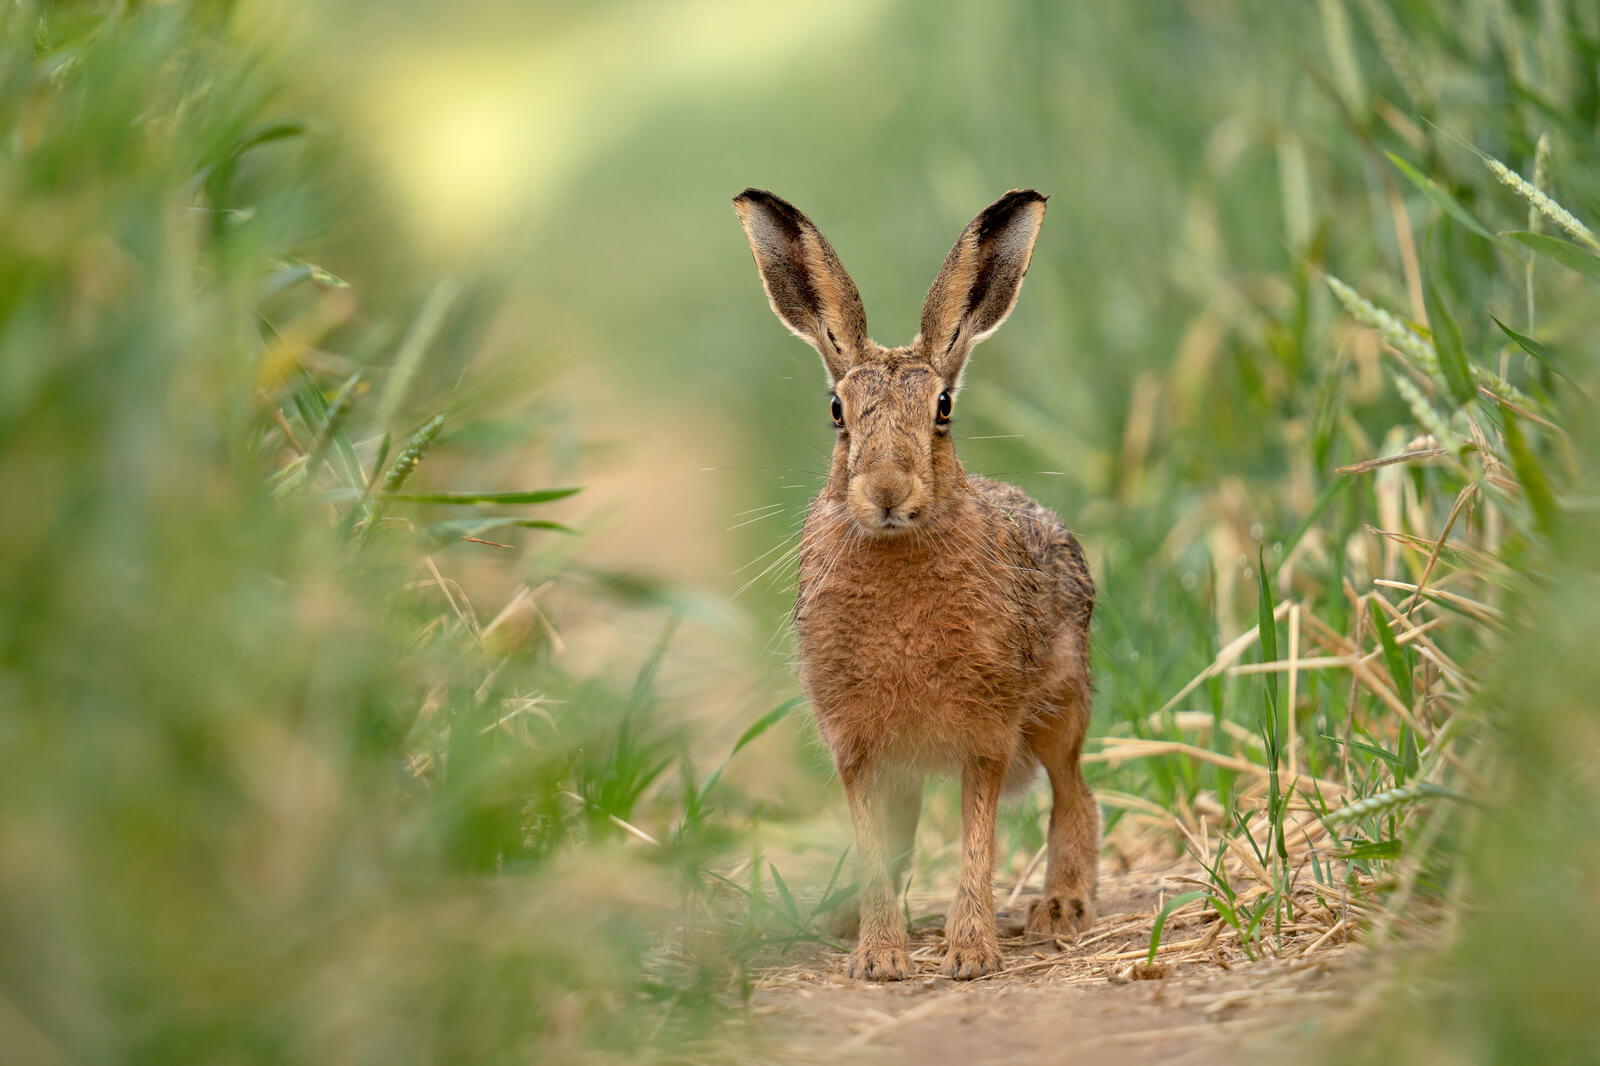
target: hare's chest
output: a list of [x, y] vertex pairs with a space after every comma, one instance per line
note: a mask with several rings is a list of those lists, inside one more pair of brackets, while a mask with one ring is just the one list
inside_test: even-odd
[[932, 568], [896, 573], [887, 565], [869, 559], [836, 564], [829, 572], [802, 579], [797, 621], [802, 677], [826, 733], [862, 727], [916, 742], [922, 734], [960, 730], [977, 718], [1006, 717], [1027, 684], [1029, 658], [1013, 605], [1004, 586], [975, 580], [970, 572]]

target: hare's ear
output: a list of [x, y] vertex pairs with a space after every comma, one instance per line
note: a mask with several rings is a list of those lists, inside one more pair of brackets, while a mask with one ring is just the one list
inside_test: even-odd
[[819, 352], [832, 383], [845, 375], [858, 360], [868, 343], [865, 314], [857, 289], [827, 241], [808, 218], [789, 203], [768, 192], [750, 188], [732, 200], [753, 252], [771, 307], [785, 325]]
[[955, 386], [971, 348], [998, 328], [1008, 316], [1017, 298], [1045, 212], [1046, 197], [1033, 190], [1012, 190], [981, 212], [961, 233], [926, 296], [919, 340], [926, 357], [951, 387]]

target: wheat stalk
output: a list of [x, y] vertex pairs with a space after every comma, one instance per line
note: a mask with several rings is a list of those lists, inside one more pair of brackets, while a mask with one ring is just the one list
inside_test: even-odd
[[1432, 406], [1413, 382], [1401, 374], [1391, 374], [1397, 390], [1409, 406], [1421, 427], [1438, 441], [1439, 446], [1453, 454], [1459, 452], [1460, 441], [1448, 423]]
[[1395, 75], [1402, 89], [1417, 107], [1425, 111], [1432, 109], [1434, 99], [1416, 59], [1412, 46], [1387, 5], [1381, 0], [1361, 0], [1360, 6], [1379, 49], [1380, 54]]
[[[1375, 330], [1443, 391], [1447, 392], [1435, 349], [1432, 344], [1395, 316], [1364, 298], [1355, 290], [1334, 275], [1325, 275], [1327, 282], [1348, 312], [1359, 321]], [[1476, 364], [1469, 364], [1468, 369], [1474, 384], [1523, 407], [1536, 406], [1530, 398], [1497, 373]]]
[[1333, 275], [1326, 275], [1327, 282], [1347, 311], [1359, 321], [1380, 333], [1391, 345], [1412, 361], [1423, 372], [1436, 381], [1440, 380], [1440, 371], [1436, 352], [1430, 344], [1392, 314], [1367, 300], [1351, 287]]
[[[1550, 145], [1548, 133], [1542, 133], [1536, 143], [1533, 184], [1537, 190], [1542, 191], [1548, 187], [1548, 176]], [[1536, 257], [1530, 256], [1525, 267], [1525, 292], [1528, 326], [1530, 331], [1534, 328], [1535, 310], [1534, 275]], [[1543, 217], [1536, 205], [1530, 204], [1528, 227], [1529, 232], [1538, 233], [1542, 228]]]
[[1357, 801], [1329, 812], [1323, 819], [1325, 825], [1332, 826], [1386, 816], [1430, 796], [1441, 796], [1451, 798], [1468, 799], [1460, 794], [1427, 782], [1417, 781], [1409, 784], [1381, 791]]
[[1596, 251], [1600, 251], [1600, 241], [1588, 227], [1540, 189], [1493, 157], [1485, 155], [1484, 159], [1486, 166], [1501, 182], [1519, 194], [1544, 216], [1554, 222], [1575, 239]]

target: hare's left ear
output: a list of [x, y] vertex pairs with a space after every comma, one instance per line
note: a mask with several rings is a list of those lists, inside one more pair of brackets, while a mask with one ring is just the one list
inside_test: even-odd
[[1046, 197], [1033, 190], [1012, 190], [981, 212], [961, 233], [926, 296], [917, 345], [949, 387], [954, 388], [971, 348], [998, 328], [1008, 316], [1017, 298], [1045, 212]]

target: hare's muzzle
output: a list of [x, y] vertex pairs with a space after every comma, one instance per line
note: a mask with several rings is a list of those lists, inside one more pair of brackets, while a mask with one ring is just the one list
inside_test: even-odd
[[880, 464], [859, 475], [851, 485], [850, 500], [855, 519], [868, 530], [881, 533], [893, 533], [910, 527], [918, 516], [922, 493], [920, 481], [914, 473], [894, 465]]

